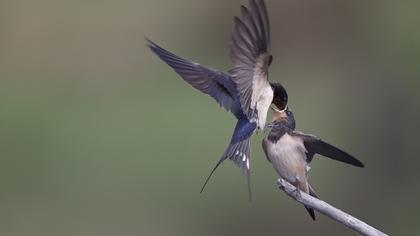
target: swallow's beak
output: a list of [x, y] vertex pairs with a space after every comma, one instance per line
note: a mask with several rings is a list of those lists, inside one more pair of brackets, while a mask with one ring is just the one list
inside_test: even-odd
[[275, 107], [270, 107], [273, 111], [273, 121], [280, 121], [286, 119], [287, 119], [286, 108], [282, 110], [279, 110]]
[[280, 112], [282, 111], [276, 108], [277, 107], [270, 106], [270, 109], [274, 112]]

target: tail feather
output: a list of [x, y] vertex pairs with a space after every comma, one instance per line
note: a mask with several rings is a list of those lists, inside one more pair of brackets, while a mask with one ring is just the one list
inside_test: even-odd
[[200, 192], [201, 194], [215, 171], [224, 160], [229, 159], [233, 161], [238, 167], [240, 167], [244, 174], [246, 174], [248, 189], [249, 199], [251, 200], [252, 198], [250, 182], [250, 137], [240, 142], [230, 144], [220, 159], [213, 168], [202, 187]]
[[315, 213], [313, 209], [307, 206], [305, 206], [306, 209], [311, 217], [313, 221], [316, 221]]
[[[316, 220], [315, 213], [313, 209], [307, 206], [305, 206], [306, 209], [311, 217], [314, 221]], [[309, 185], [309, 195], [313, 197], [318, 198], [318, 197], [315, 192], [313, 188]]]
[[252, 195], [251, 186], [250, 173], [250, 169], [246, 170], [247, 185], [248, 193], [249, 201], [252, 202]]
[[205, 182], [202, 187], [200, 191], [200, 193], [202, 193], [208, 182], [215, 171], [219, 166], [226, 158], [222, 157], [216, 164], [213, 168], [209, 175], [206, 179]]

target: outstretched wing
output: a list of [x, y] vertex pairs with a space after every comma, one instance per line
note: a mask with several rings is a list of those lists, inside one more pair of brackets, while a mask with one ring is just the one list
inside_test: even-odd
[[271, 87], [267, 79], [268, 75], [268, 68], [271, 63], [272, 59], [270, 52], [270, 35], [268, 15], [264, 0], [250, 0], [250, 10], [244, 6], [241, 6], [241, 18], [234, 17], [234, 28], [232, 33], [231, 58], [234, 64], [234, 68], [230, 72], [239, 92], [241, 105], [249, 120], [251, 118], [255, 109], [258, 98], [262, 95], [261, 92], [266, 91], [265, 87]]
[[221, 106], [227, 110], [232, 112], [238, 119], [240, 115], [240, 106], [238, 99], [237, 91], [235, 85], [230, 76], [219, 71], [202, 66], [197, 63], [191, 62], [176, 55], [164, 49], [146, 38], [148, 42], [148, 47], [161, 59], [171, 67], [188, 83], [200, 91], [213, 97], [218, 103]]
[[300, 132], [294, 131], [291, 135], [297, 136], [303, 139], [304, 145], [307, 151], [307, 162], [311, 162], [315, 154], [319, 154], [330, 158], [335, 160], [349, 164], [360, 167], [364, 167], [363, 163], [354, 157], [332, 145], [325, 142], [319, 138], [315, 136], [306, 134]]

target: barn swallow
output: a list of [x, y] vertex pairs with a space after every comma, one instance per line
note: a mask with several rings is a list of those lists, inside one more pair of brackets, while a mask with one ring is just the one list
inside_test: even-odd
[[[285, 179], [296, 187], [298, 193], [302, 191], [314, 197], [318, 197], [313, 189], [308, 182], [308, 178], [309, 164], [312, 160], [315, 154], [319, 154], [330, 158], [334, 160], [339, 161], [359, 167], [365, 167], [362, 163], [351, 155], [327, 143], [316, 136], [303, 133], [295, 130], [296, 125], [294, 115], [287, 107], [283, 110], [273, 109], [273, 122], [267, 126], [273, 127], [267, 137], [263, 139], [262, 146], [268, 161], [272, 164], [274, 168], [281, 178]], [[315, 214], [313, 209], [305, 206], [312, 219], [315, 220]]]
[[250, 0], [250, 7], [241, 6], [241, 17], [234, 17], [234, 26], [231, 39], [230, 58], [233, 63], [233, 67], [227, 74], [201, 65], [182, 58], [164, 49], [148, 39], [148, 47], [188, 83], [198, 90], [211, 96], [224, 108], [232, 113], [238, 119], [229, 145], [222, 156], [216, 164], [202, 187], [201, 192], [203, 191], [213, 173], [224, 160], [229, 159], [242, 169], [247, 178], [249, 196], [251, 197], [250, 184], [250, 150], [251, 142], [250, 138], [254, 132], [265, 128], [267, 113], [271, 104], [275, 105], [278, 109], [282, 109], [286, 106], [288, 98], [285, 88], [279, 83], [272, 83], [268, 81], [268, 68], [274, 59], [270, 52], [270, 33], [267, 9], [263, 0]]

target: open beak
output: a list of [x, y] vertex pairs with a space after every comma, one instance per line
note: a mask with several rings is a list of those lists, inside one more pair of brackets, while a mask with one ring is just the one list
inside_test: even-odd
[[270, 106], [270, 108], [274, 111], [280, 112], [284, 112], [289, 110], [288, 106], [286, 104], [285, 108], [284, 108], [281, 110], [280, 110], [275, 107]]
[[281, 111], [276, 108], [277, 107], [270, 106], [270, 109], [276, 112], [280, 112]]

